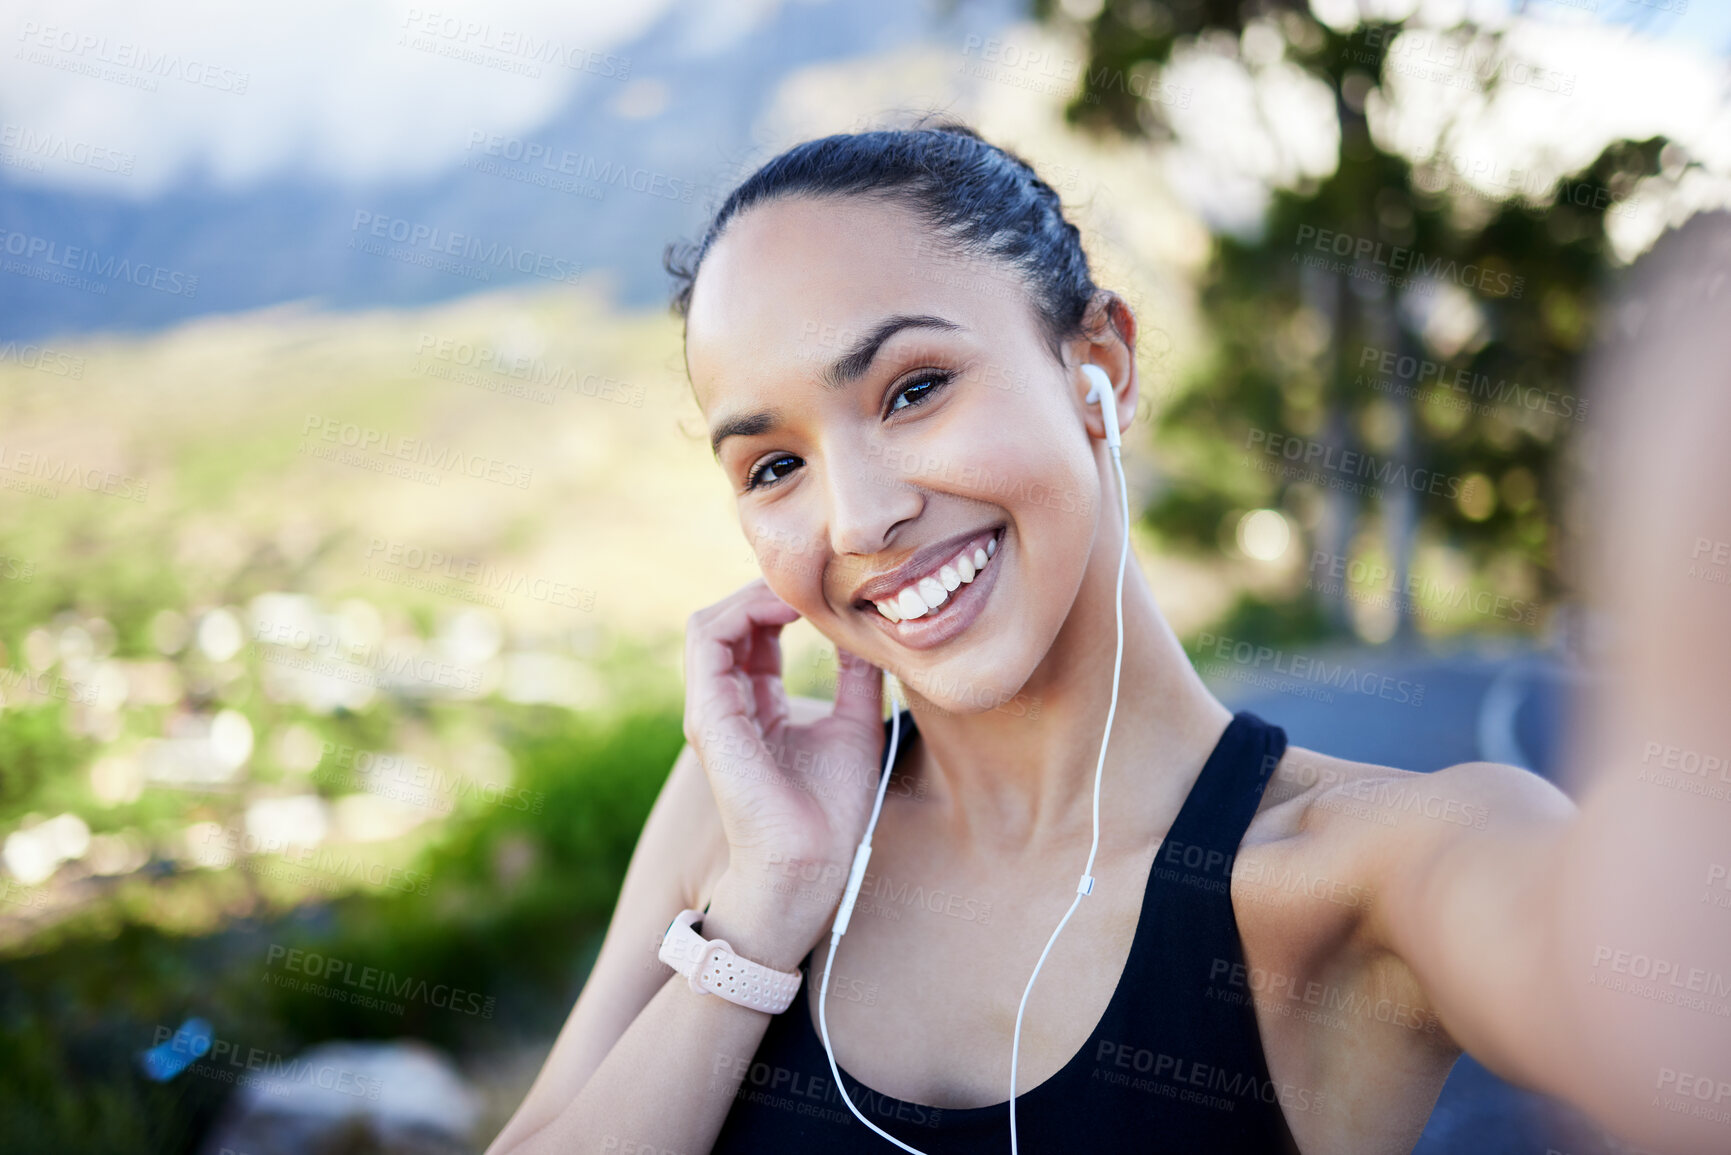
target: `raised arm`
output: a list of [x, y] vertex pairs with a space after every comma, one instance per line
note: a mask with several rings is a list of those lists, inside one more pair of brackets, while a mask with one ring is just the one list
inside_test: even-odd
[[[779, 630], [797, 615], [759, 580], [691, 618], [686, 645], [686, 748], [682, 752], [639, 840], [598, 959], [546, 1063], [515, 1116], [489, 1147], [489, 1154], [678, 1152], [693, 1155], [711, 1150], [772, 1016], [698, 991], [656, 957], [661, 937], [678, 911], [711, 901], [702, 921], [702, 937], [725, 940], [738, 955], [780, 971], [794, 971], [819, 938], [839, 896], [801, 890], [791, 895], [764, 884], [768, 862], [815, 863], [840, 878], [864, 824], [882, 744], [880, 671], [852, 659], [841, 662], [835, 704], [788, 698], [781, 685]], [[811, 764], [856, 772], [814, 781], [802, 769]], [[704, 883], [719, 870], [707, 895]]]
[[[696, 755], [688, 745], [681, 753], [640, 835], [604, 940], [580, 994], [545, 1063], [517, 1112], [488, 1149], [490, 1153], [536, 1150], [548, 1141], [540, 1133], [567, 1114], [557, 1131], [568, 1134], [580, 1128], [578, 1112], [568, 1110], [612, 1051], [618, 1049], [623, 1063], [630, 1061], [625, 1035], [640, 1023], [637, 1034], [647, 1039], [684, 1028], [715, 1046], [754, 1050], [762, 1031], [749, 1014], [713, 1016], [703, 1013], [714, 1009], [698, 998], [679, 999], [673, 971], [657, 959], [657, 944], [667, 915], [697, 901], [699, 864], [714, 856], [719, 827], [707, 821], [702, 809], [713, 806]], [[616, 1148], [628, 1149], [643, 1137], [621, 1124], [613, 1132]], [[566, 1150], [585, 1150], [583, 1146], [568, 1143]]]
[[1664, 239], [1605, 320], [1617, 338], [1596, 360], [1591, 392], [1607, 440], [1591, 490], [1590, 595], [1609, 625], [1602, 686], [1568, 743], [1580, 813], [1536, 777], [1505, 767], [1467, 764], [1431, 775], [1424, 789], [1487, 808], [1485, 828], [1419, 821], [1378, 841], [1370, 868], [1386, 879], [1372, 934], [1410, 966], [1447, 1030], [1470, 1052], [1507, 1079], [1565, 1098], [1628, 1140], [1668, 1152], [1731, 1152], [1731, 638], [1731, 257], [1731, 218], [1715, 213]]

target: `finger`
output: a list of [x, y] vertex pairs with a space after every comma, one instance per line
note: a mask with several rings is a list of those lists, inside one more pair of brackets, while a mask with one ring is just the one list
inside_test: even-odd
[[788, 710], [783, 675], [782, 649], [780, 635], [786, 623], [773, 621], [754, 625], [746, 639], [739, 647], [742, 668], [748, 676], [753, 697], [753, 715], [766, 735], [773, 733], [787, 721]]
[[837, 652], [838, 673], [836, 701], [832, 716], [843, 718], [876, 731], [881, 730], [883, 711], [882, 703], [883, 671], [865, 659], [838, 647]]
[[756, 622], [741, 645], [742, 667], [751, 675], [768, 674], [780, 675], [782, 670], [781, 631], [789, 623], [780, 621]]
[[751, 677], [756, 705], [756, 718], [766, 736], [773, 735], [789, 722], [788, 698], [782, 677], [778, 674], [761, 674]]
[[775, 606], [797, 618], [797, 612], [771, 589], [766, 581], [760, 577], [744, 585], [726, 597], [693, 613], [689, 620], [689, 624], [703, 628], [707, 633], [715, 633], [718, 625], [723, 633], [732, 630], [734, 637], [742, 637], [746, 627], [738, 617], [741, 607]]
[[753, 699], [749, 680], [735, 663], [732, 647], [717, 638], [688, 637], [685, 706], [685, 733], [688, 741], [700, 748], [711, 739], [717, 722], [730, 717], [749, 718], [753, 712]]
[[750, 677], [754, 685], [767, 681], [779, 682], [783, 676], [781, 633], [786, 623], [771, 622], [754, 625], [741, 649], [742, 668]]
[[752, 630], [759, 626], [783, 626], [800, 615], [759, 580], [721, 602], [696, 613], [688, 621], [686, 644], [686, 711], [688, 739], [695, 740], [694, 729], [700, 729], [707, 721], [729, 714], [748, 714], [756, 712], [749, 679], [732, 677], [745, 672], [740, 662], [740, 643], [750, 640]]
[[748, 586], [725, 599], [692, 615], [687, 626], [687, 681], [695, 674], [717, 672], [700, 664], [706, 658], [712, 663], [717, 654], [708, 643], [719, 643], [727, 649], [727, 664], [744, 666], [747, 645], [751, 640], [752, 629], [761, 624], [785, 625], [798, 617], [798, 612], [778, 597], [761, 580]]

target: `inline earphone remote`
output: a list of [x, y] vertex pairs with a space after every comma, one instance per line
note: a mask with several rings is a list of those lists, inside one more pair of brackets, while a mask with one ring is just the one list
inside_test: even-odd
[[[1019, 1057], [1019, 1037], [1026, 1001], [1050, 950], [1083, 896], [1092, 893], [1094, 882], [1091, 872], [1099, 842], [1099, 794], [1104, 761], [1117, 705], [1123, 653], [1122, 590], [1129, 543], [1129, 511], [1114, 393], [1108, 373], [1090, 362], [1080, 369], [1091, 385], [1085, 402], [1101, 406], [1108, 448], [1116, 470], [1121, 501], [1123, 534], [1115, 597], [1117, 636], [1111, 702], [1096, 768], [1093, 810], [1093, 843], [1075, 897], [1045, 947], [1022, 996], [1013, 1037], [1009, 1105], [1012, 1155], [1018, 1155], [1015, 1103], [1016, 1068]], [[840, 1095], [853, 1114], [867, 1127], [902, 1150], [919, 1155], [926, 1154], [888, 1134], [865, 1117], [853, 1103], [842, 1082], [830, 1042], [825, 1011], [829, 974], [839, 942], [849, 923], [870, 856], [872, 834], [877, 824], [899, 741], [899, 701], [888, 679], [892, 719], [889, 747], [870, 819], [855, 855], [832, 932], [830, 947], [825, 963], [818, 1003], [822, 1042]]]

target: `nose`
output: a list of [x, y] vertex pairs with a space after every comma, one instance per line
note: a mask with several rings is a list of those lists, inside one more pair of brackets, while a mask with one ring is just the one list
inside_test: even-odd
[[876, 554], [891, 545], [898, 526], [915, 518], [923, 507], [924, 497], [909, 475], [890, 467], [884, 454], [872, 445], [852, 445], [824, 454], [823, 482], [827, 497], [828, 530], [831, 548], [837, 556]]

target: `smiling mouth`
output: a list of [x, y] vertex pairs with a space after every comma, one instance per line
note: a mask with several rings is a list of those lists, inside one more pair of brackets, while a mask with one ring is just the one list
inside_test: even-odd
[[894, 594], [881, 599], [856, 602], [856, 609], [874, 611], [892, 623], [928, 618], [941, 613], [951, 602], [956, 591], [973, 582], [991, 565], [1004, 530], [1000, 526], [983, 545], [959, 550], [957, 555], [937, 565], [931, 572], [914, 580]]

